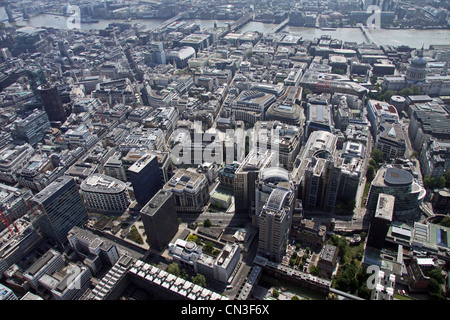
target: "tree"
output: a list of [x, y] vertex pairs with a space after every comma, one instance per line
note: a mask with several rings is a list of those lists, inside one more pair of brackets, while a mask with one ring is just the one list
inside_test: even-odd
[[198, 274], [195, 276], [191, 277], [191, 282], [202, 287], [206, 287], [206, 279], [202, 274]]
[[411, 155], [411, 159], [418, 159], [419, 154], [418, 153], [417, 151], [413, 151]]
[[206, 241], [203, 247], [203, 249], [205, 252], [212, 253], [212, 252], [214, 248], [214, 244], [210, 241]]
[[366, 177], [369, 182], [372, 181], [375, 175], [375, 168], [371, 165], [370, 164], [367, 168], [366, 175]]
[[430, 175], [426, 175], [423, 180], [423, 184], [426, 189], [434, 189], [434, 188], [436, 185], [436, 181], [435, 177], [434, 177]]
[[376, 148], [375, 147], [372, 151], [371, 156], [372, 159], [376, 161], [377, 165], [378, 164], [382, 162], [383, 162], [383, 155], [382, 151]]
[[192, 241], [196, 243], [197, 245], [201, 245], [201, 241], [198, 237], [198, 236], [191, 234], [190, 234], [187, 239], [187, 241]]
[[210, 219], [206, 219], [205, 221], [204, 219], [203, 226], [206, 227], [211, 227], [212, 225], [212, 223]]
[[277, 289], [273, 289], [272, 296], [277, 299], [279, 296], [280, 295], [278, 290]]
[[440, 188], [444, 188], [446, 184], [446, 180], [444, 176], [441, 176], [437, 181], [437, 187]]
[[181, 272], [177, 263], [174, 262], [174, 263], [169, 264], [166, 269], [167, 272], [176, 276], [179, 277], [181, 276]]
[[292, 296], [291, 300], [300, 300], [298, 296], [294, 295], [295, 296]]
[[446, 227], [450, 227], [450, 217], [448, 216], [445, 217], [440, 221], [439, 225], [445, 226]]
[[315, 275], [313, 276], [318, 276], [319, 274], [319, 268], [316, 266], [314, 265], [310, 267], [310, 274]]
[[444, 177], [446, 180], [445, 186], [448, 188], [450, 188], [450, 169], [449, 169], [445, 171], [444, 176]]

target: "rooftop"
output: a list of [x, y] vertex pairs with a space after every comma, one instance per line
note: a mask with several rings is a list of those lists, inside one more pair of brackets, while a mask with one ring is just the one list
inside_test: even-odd
[[106, 175], [95, 173], [84, 180], [81, 184], [81, 190], [87, 192], [110, 193], [117, 193], [126, 190], [126, 184], [121, 181]]

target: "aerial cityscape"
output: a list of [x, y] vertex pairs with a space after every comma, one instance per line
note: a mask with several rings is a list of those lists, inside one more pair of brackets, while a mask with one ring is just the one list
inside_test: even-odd
[[[151, 301], [176, 300], [193, 302], [176, 312], [181, 315], [254, 314], [269, 315], [268, 303], [285, 300], [415, 300], [444, 301], [450, 298], [450, 79], [450, 2], [443, 0], [209, 0], [19, 0], [0, 3], [0, 300], [84, 300]], [[230, 303], [226, 308], [199, 307], [198, 300]], [[233, 303], [256, 302], [247, 308], [231, 308]]]

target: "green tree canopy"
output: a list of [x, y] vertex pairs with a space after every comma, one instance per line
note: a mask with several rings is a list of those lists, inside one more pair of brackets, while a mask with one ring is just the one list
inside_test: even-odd
[[372, 159], [376, 161], [377, 165], [378, 164], [382, 162], [383, 162], [383, 155], [382, 151], [376, 148], [375, 147], [372, 151], [371, 155]]
[[174, 263], [169, 264], [166, 269], [167, 272], [174, 275], [178, 277], [180, 277], [181, 273], [180, 269], [177, 263], [174, 262]]
[[206, 279], [202, 274], [198, 274], [195, 276], [191, 277], [191, 282], [202, 287], [206, 287]]

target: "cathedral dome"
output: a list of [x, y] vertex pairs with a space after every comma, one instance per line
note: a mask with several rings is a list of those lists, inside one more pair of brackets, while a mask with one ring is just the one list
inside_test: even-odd
[[417, 55], [411, 60], [411, 66], [415, 67], [416, 68], [425, 68], [427, 64], [427, 60], [423, 57], [423, 47], [422, 49], [418, 51]]
[[417, 68], [425, 68], [427, 64], [427, 60], [423, 57], [419, 56], [416, 56], [412, 59], [411, 64], [411, 65]]

